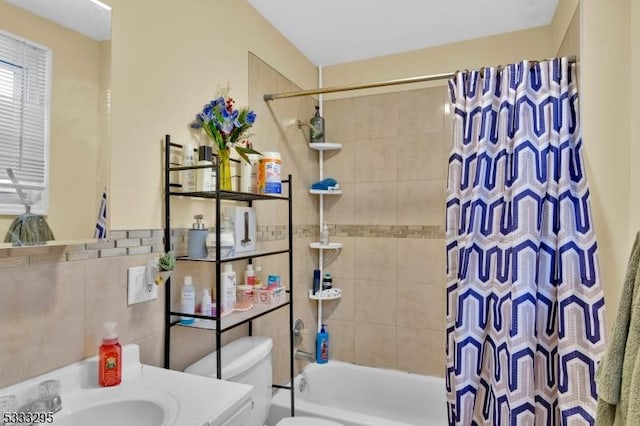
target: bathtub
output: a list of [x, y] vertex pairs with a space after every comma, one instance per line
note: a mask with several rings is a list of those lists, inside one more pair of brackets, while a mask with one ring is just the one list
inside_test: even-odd
[[[446, 409], [446, 396], [444, 379], [395, 371], [361, 366], [335, 361], [331, 361], [326, 364], [311, 364], [294, 379], [296, 416], [307, 416], [327, 418], [348, 426], [444, 426], [448, 425]], [[290, 416], [290, 390], [279, 389], [273, 397], [267, 425], [274, 426], [281, 418]]]

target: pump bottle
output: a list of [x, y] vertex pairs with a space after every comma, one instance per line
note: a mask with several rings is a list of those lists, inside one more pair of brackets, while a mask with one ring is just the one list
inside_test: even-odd
[[98, 378], [99, 385], [103, 387], [115, 386], [121, 383], [122, 375], [122, 352], [117, 331], [117, 322], [107, 322], [103, 324], [103, 334], [102, 343], [99, 349], [98, 362], [99, 365]]
[[314, 115], [310, 121], [310, 142], [313, 143], [324, 142], [325, 127], [325, 123], [324, 119], [320, 114], [320, 107], [316, 105], [315, 110], [316, 110]]

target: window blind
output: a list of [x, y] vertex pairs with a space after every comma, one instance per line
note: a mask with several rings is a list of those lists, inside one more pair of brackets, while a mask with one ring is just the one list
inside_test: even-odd
[[12, 182], [7, 173], [7, 168], [11, 168], [20, 184], [24, 187], [32, 206], [32, 212], [46, 215], [48, 206], [48, 173], [49, 127], [51, 81], [51, 53], [50, 49], [0, 30], [0, 214], [19, 214], [24, 212], [24, 207]]

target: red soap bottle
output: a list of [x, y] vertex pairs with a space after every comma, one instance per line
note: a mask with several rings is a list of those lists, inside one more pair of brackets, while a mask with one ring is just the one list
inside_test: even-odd
[[98, 362], [99, 365], [98, 378], [99, 385], [103, 387], [114, 386], [121, 383], [122, 373], [122, 351], [118, 336], [116, 322], [106, 322], [103, 326], [103, 336], [102, 343], [99, 349]]

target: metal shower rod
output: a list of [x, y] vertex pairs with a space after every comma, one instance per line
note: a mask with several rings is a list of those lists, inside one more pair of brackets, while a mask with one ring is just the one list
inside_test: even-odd
[[[306, 96], [320, 94], [348, 91], [388, 86], [413, 83], [433, 81], [438, 80], [451, 78], [455, 76], [456, 72], [445, 73], [405, 78], [351, 85], [336, 86], [332, 87], [305, 90], [297, 91], [262, 95], [264, 100], [268, 101], [286, 98]], [[570, 56], [568, 59], [569, 63], [576, 63], [576, 56]], [[530, 61], [535, 63], [541, 61]]]

